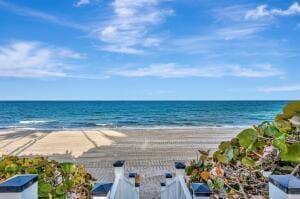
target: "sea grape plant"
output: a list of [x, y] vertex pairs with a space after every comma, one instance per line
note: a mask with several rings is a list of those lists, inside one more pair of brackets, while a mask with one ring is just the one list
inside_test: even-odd
[[86, 170], [84, 166], [78, 166], [72, 163], [60, 163], [56, 161], [47, 159], [47, 157], [37, 156], [31, 158], [27, 157], [10, 156], [4, 155], [0, 161], [0, 182], [5, 180], [18, 174], [38, 174], [38, 197], [41, 198], [59, 199], [70, 198], [90, 198], [90, 191], [92, 187], [92, 177]]
[[[300, 151], [300, 102], [290, 102], [284, 108], [282, 113], [277, 115], [273, 122], [266, 121], [252, 128], [245, 129], [235, 137], [229, 141], [225, 141], [220, 143], [217, 150], [213, 153], [212, 157], [200, 151], [201, 158], [190, 162], [190, 165], [186, 168], [186, 172], [189, 177], [189, 183], [194, 182], [206, 182], [218, 196], [230, 198], [249, 198], [255, 195], [259, 195], [268, 198], [268, 190], [267, 186], [268, 180], [268, 175], [273, 174], [288, 174], [299, 175]], [[217, 171], [218, 175], [211, 175]], [[202, 160], [204, 155], [205, 161]]]

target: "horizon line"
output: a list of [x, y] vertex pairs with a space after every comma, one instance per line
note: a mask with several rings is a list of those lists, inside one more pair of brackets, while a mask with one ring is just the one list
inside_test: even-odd
[[300, 99], [229, 99], [231, 100], [225, 99], [194, 99], [196, 100], [190, 99], [173, 99], [175, 100], [169, 99], [131, 99], [133, 100], [109, 99], [102, 100], [100, 99], [83, 99], [85, 100], [77, 99], [51, 99], [47, 100], [41, 99], [12, 99], [4, 100], [0, 99], [0, 102], [144, 102], [142, 101], [149, 102], [153, 102], [157, 101], [157, 102], [161, 101], [170, 102], [181, 102], [179, 101], [185, 102], [183, 101], [190, 102], [195, 102], [200, 101], [198, 102], [205, 101], [300, 101]]

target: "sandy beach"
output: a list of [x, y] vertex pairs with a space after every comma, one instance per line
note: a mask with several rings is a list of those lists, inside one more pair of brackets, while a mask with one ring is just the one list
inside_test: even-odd
[[218, 145], [221, 141], [228, 140], [235, 136], [242, 129], [234, 128], [199, 128], [177, 129], [86, 129], [55, 131], [43, 131], [18, 129], [12, 130], [4, 130], [0, 131], [0, 154], [6, 154], [23, 156], [38, 155], [46, 155], [55, 160], [72, 162], [85, 165], [90, 173], [99, 181], [106, 182], [112, 182], [114, 177], [112, 164], [114, 160], [126, 160], [125, 164], [126, 172], [136, 172], [140, 174], [142, 178], [141, 185], [141, 198], [158, 198], [159, 194], [159, 182], [163, 180], [163, 176], [165, 172], [174, 172], [174, 161], [179, 160], [189, 161], [197, 156], [197, 149], [208, 149], [215, 150]]

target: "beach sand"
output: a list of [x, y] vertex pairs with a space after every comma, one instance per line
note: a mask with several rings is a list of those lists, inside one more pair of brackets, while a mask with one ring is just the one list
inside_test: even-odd
[[235, 128], [191, 128], [183, 129], [179, 128], [171, 129], [102, 129], [88, 129], [53, 131], [20, 130], [4, 130], [0, 131], [0, 155], [5, 154], [18, 155], [22, 156], [37, 155], [46, 155], [55, 160], [72, 162], [85, 165], [90, 173], [99, 181], [106, 182], [112, 182], [114, 177], [112, 164], [114, 160], [125, 160], [125, 166], [126, 172], [138, 172], [142, 177], [140, 194], [140, 198], [160, 198], [159, 194], [160, 182], [164, 180], [164, 173], [169, 172], [175, 172], [174, 161], [179, 160], [189, 161], [196, 158], [198, 149], [206, 150], [208, 149], [215, 150], [220, 142], [225, 140], [229, 140], [242, 130]]

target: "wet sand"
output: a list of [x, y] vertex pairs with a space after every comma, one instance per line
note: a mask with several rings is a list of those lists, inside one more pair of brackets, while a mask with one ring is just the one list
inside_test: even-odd
[[207, 149], [215, 150], [221, 141], [228, 140], [235, 136], [242, 129], [234, 128], [193, 128], [181, 129], [179, 128], [171, 129], [84, 129], [55, 131], [17, 130], [4, 130], [0, 131], [0, 155], [5, 154], [24, 156], [37, 155], [46, 155], [55, 160], [72, 162], [85, 165], [90, 173], [99, 181], [106, 182], [112, 182], [114, 177], [112, 164], [114, 160], [125, 160], [125, 166], [126, 172], [136, 172], [140, 174], [142, 178], [141, 185], [141, 198], [159, 198], [159, 182], [163, 180], [163, 176], [165, 172], [174, 172], [174, 161], [179, 160], [188, 161], [197, 157], [197, 153], [198, 149], [208, 150]]

